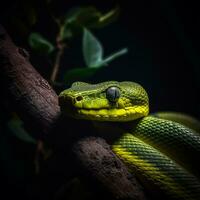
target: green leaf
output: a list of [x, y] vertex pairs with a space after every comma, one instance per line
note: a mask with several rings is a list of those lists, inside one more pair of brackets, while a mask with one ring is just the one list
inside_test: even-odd
[[104, 14], [105, 13], [102, 13], [94, 7], [93, 6], [89, 6], [87, 7], [80, 7], [71, 9], [67, 14], [65, 18], [66, 19], [65, 22], [70, 23], [75, 23], [81, 26], [83, 26], [89, 28], [97, 28], [102, 27], [112, 22], [118, 17], [119, 13], [119, 6], [117, 6], [113, 9]]
[[90, 31], [85, 28], [84, 30], [83, 37], [83, 41], [82, 39], [83, 45], [82, 43], [83, 49], [83, 54], [84, 60], [86, 64], [87, 67], [92, 68], [97, 68], [101, 65], [98, 64], [102, 62], [103, 54], [103, 48], [101, 44], [98, 40]]
[[51, 43], [40, 34], [38, 33], [31, 33], [29, 37], [29, 44], [31, 47], [33, 49], [39, 53], [44, 54], [50, 54], [55, 48]]
[[64, 82], [70, 83], [75, 81], [80, 80], [78, 81], [84, 80], [92, 76], [96, 73], [99, 68], [76, 68], [71, 70], [70, 70], [65, 73], [64, 78]]
[[119, 6], [116, 6], [115, 8], [104, 14], [102, 14], [98, 20], [99, 21], [95, 24], [92, 24], [94, 25], [90, 27], [93, 28], [101, 28], [112, 23], [118, 18], [120, 11], [120, 10]]
[[80, 9], [79, 13], [76, 18], [76, 22], [80, 25], [86, 27], [91, 27], [98, 22], [99, 18], [101, 17], [101, 13], [94, 7], [85, 7]]
[[71, 9], [67, 14], [65, 18], [65, 23], [75, 23], [80, 25], [81, 26], [87, 26], [87, 27], [98, 21], [102, 14], [94, 7], [90, 6], [88, 7], [80, 7]]
[[104, 66], [105, 66], [110, 62], [118, 57], [123, 55], [127, 53], [129, 49], [125, 48], [120, 50], [119, 51], [112, 54], [108, 57], [104, 59], [103, 58], [103, 48], [101, 44], [98, 40], [90, 31], [85, 28], [84, 30], [83, 39], [83, 56], [87, 67], [92, 68], [98, 68]]
[[95, 22], [95, 23], [99, 20], [100, 14], [94, 7], [79, 7], [77, 8], [73, 8], [70, 10], [69, 10], [67, 14], [64, 18], [64, 22], [61, 26], [60, 35], [61, 40], [63, 41], [67, 39], [70, 39], [75, 35], [79, 33], [81, 33], [83, 27], [86, 26], [88, 27], [91, 24]]
[[16, 119], [14, 118], [10, 120], [7, 125], [8, 125], [8, 127], [13, 134], [19, 139], [24, 141], [27, 142], [34, 144], [36, 144], [37, 143], [35, 139], [30, 136], [23, 127], [23, 123], [20, 119]]
[[111, 23], [118, 17], [119, 11], [119, 7], [117, 7], [104, 14], [102, 13], [94, 7], [93, 6], [90, 6], [86, 7], [82, 7], [72, 8], [72, 9], [68, 11], [64, 18], [64, 22], [61, 26], [60, 35], [61, 40], [63, 41], [69, 39], [71, 39], [74, 35], [79, 34], [80, 34], [83, 28], [83, 27], [90, 28], [102, 28], [102, 27]]
[[83, 27], [80, 27], [73, 23], [65, 23], [61, 26], [59, 36], [62, 42], [63, 41], [72, 39], [75, 35], [76, 34], [80, 33], [82, 28]]
[[112, 54], [106, 58], [101, 61], [103, 62], [99, 64], [106, 65], [113, 60], [117, 59], [116, 58], [121, 56], [127, 53], [128, 51], [128, 49], [126, 48], [124, 48]]

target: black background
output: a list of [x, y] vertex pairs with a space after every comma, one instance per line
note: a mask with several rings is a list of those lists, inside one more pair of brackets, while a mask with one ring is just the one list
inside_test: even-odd
[[[99, 82], [109, 80], [116, 80], [121, 81], [126, 80], [138, 82], [147, 90], [150, 100], [150, 108], [151, 112], [161, 111], [166, 110], [184, 112], [200, 118], [199, 90], [200, 86], [200, 82], [199, 78], [200, 72], [200, 58], [199, 54], [200, 50], [199, 31], [200, 20], [198, 4], [191, 1], [186, 2], [182, 1], [163, 0], [157, 1], [127, 1], [123, 0], [115, 1], [107, 0], [109, 1], [72, 1], [60, 0], [54, 2], [52, 6], [53, 11], [57, 14], [63, 14], [70, 8], [76, 6], [94, 5], [99, 9], [103, 11], [107, 11], [112, 8], [118, 3], [121, 9], [119, 18], [116, 22], [100, 30], [93, 30], [93, 32], [102, 43], [105, 49], [105, 56], [124, 47], [128, 47], [129, 53], [112, 62], [108, 67], [102, 69], [87, 81], [94, 82]], [[6, 29], [16, 44], [26, 48], [29, 52], [31, 56], [31, 62], [44, 77], [48, 77], [50, 72], [48, 64], [32, 52], [27, 42], [28, 34], [32, 31], [38, 31], [50, 39], [54, 39], [56, 32], [55, 25], [53, 25], [46, 10], [43, 1], [34, 1], [39, 13], [39, 20], [35, 26], [29, 29], [29, 33], [19, 33], [16, 29], [15, 24], [11, 23], [10, 19], [16, 16], [21, 16], [21, 6], [27, 1], [8, 1], [0, 2], [0, 22]], [[9, 198], [11, 190], [14, 195], [20, 195], [22, 199], [27, 197], [23, 192], [24, 182], [31, 181], [30, 176], [23, 179], [18, 177], [15, 169], [13, 173], [5, 170], [5, 166], [2, 167], [1, 175], [5, 175], [1, 182], [5, 187], [5, 191]], [[81, 67], [83, 64], [83, 60], [80, 47], [78, 51], [72, 47], [64, 56], [59, 77], [61, 80], [66, 65], [69, 69], [75, 67]], [[78, 38], [74, 46], [80, 45]], [[20, 143], [16, 143], [13, 149], [16, 149]], [[27, 153], [23, 159], [29, 158]], [[26, 20], [25, 16], [22, 15], [22, 19]], [[13, 170], [11, 164], [9, 169]], [[25, 168], [23, 173], [27, 173]]]

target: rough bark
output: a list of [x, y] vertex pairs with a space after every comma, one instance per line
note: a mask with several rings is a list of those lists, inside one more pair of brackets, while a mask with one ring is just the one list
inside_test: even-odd
[[[76, 156], [80, 166], [81, 166], [85, 169], [83, 174], [88, 177], [88, 173], [93, 179], [98, 179], [99, 183], [107, 192], [111, 193], [114, 198], [119, 199], [124, 199], [145, 200], [146, 198], [144, 192], [142, 188], [133, 174], [132, 175], [121, 161], [112, 151], [109, 145], [101, 138], [92, 137], [88, 137], [77, 142], [74, 146], [74, 152]], [[108, 193], [104, 193], [105, 196]]]
[[[26, 123], [34, 129], [40, 132], [40, 137], [50, 132], [57, 119], [60, 114], [60, 109], [58, 103], [58, 97], [46, 80], [38, 73], [30, 63], [26, 51], [16, 46], [12, 41], [4, 29], [0, 25], [0, 70], [3, 81], [1, 85], [2, 89], [5, 90], [11, 101], [18, 113], [24, 121]], [[76, 156], [78, 167], [85, 169], [93, 178], [96, 183], [100, 183], [108, 193], [112, 194], [113, 197], [123, 199], [145, 199], [143, 192], [134, 177], [130, 174], [125, 166], [111, 150], [109, 146], [102, 139], [94, 138], [86, 138], [76, 142], [76, 148], [73, 149]]]
[[56, 94], [49, 84], [34, 68], [30, 63], [28, 54], [25, 50], [14, 45], [10, 38], [4, 29], [0, 25], [0, 70], [2, 74], [2, 84], [4, 87], [4, 91], [7, 91], [3, 94], [9, 96], [11, 101], [11, 105], [15, 108], [20, 116], [34, 131], [38, 133], [39, 137], [43, 137], [47, 133], [48, 133], [52, 126], [55, 122], [57, 117], [59, 116], [60, 110], [58, 103], [58, 99]]

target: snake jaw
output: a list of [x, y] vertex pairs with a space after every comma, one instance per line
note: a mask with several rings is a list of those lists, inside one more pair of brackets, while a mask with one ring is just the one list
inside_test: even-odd
[[90, 120], [99, 121], [116, 121], [120, 122], [127, 121], [131, 121], [145, 116], [148, 115], [148, 110], [144, 107], [132, 106], [134, 107], [123, 109], [114, 108], [112, 109], [84, 109], [76, 108], [72, 107], [71, 110], [69, 107], [67, 110], [69, 115], [75, 118], [80, 119]]
[[59, 96], [59, 103], [62, 109], [66, 114], [76, 118], [89, 120], [106, 121], [129, 121], [146, 116], [149, 112], [148, 105], [148, 97], [144, 89], [139, 85], [134, 83], [126, 82], [104, 82], [106, 83], [95, 84], [97, 85], [85, 84], [78, 84], [72, 85], [72, 87], [68, 89], [63, 91]]
[[77, 98], [77, 96], [67, 95], [60, 95], [59, 98], [59, 103], [61, 107], [62, 110], [68, 115], [78, 119], [82, 119], [100, 121], [129, 121], [148, 115], [148, 106], [136, 105], [129, 106], [131, 105], [129, 101], [123, 99], [119, 99], [115, 104], [110, 105], [109, 101], [105, 99], [99, 99], [95, 101], [87, 101], [84, 97], [80, 98]]

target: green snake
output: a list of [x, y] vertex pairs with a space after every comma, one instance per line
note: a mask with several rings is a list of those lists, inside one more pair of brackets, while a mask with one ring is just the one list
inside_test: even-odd
[[160, 113], [149, 115], [149, 101], [147, 93], [143, 87], [137, 83], [125, 81], [123, 82], [110, 81], [97, 84], [92, 84], [80, 82], [76, 82], [72, 84], [71, 88], [62, 91], [59, 96], [59, 101], [62, 111], [73, 118], [111, 123], [116, 122], [119, 126], [126, 127], [120, 137], [111, 145], [114, 153], [136, 174], [143, 183], [153, 188], [157, 188], [171, 199], [200, 199], [200, 183], [199, 179], [200, 155], [200, 137], [198, 133], [199, 129], [199, 124], [197, 120], [186, 115], [173, 113]]

